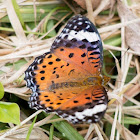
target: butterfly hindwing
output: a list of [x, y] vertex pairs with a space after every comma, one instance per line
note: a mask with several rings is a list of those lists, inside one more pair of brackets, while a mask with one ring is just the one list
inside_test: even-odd
[[108, 100], [107, 96], [106, 91], [104, 88], [104, 87], [97, 86], [93, 86], [91, 87], [87, 87], [89, 88], [80, 91], [80, 93], [77, 89], [78, 94], [72, 98], [70, 99], [59, 107], [56, 111], [60, 115], [69, 121], [73, 123], [77, 123], [86, 122], [90, 123], [97, 122], [102, 118], [107, 108], [107, 104]]

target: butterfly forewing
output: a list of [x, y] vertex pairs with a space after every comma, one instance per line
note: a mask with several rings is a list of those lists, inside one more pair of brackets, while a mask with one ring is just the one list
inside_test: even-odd
[[81, 67], [93, 75], [94, 74], [95, 75], [102, 71], [101, 70], [103, 59], [103, 51], [101, 39], [99, 34], [97, 30], [93, 24], [85, 17], [79, 15], [74, 17], [70, 20], [62, 31], [62, 33], [57, 37], [52, 46], [51, 51], [52, 52], [57, 56], [70, 63], [74, 63], [75, 64], [79, 67]]
[[101, 40], [98, 32], [94, 25], [85, 17], [78, 15], [69, 20], [67, 24], [60, 35], [56, 39], [52, 45], [51, 51], [44, 54], [38, 57], [34, 61], [25, 72], [25, 78], [27, 85], [33, 92], [30, 98], [29, 104], [31, 108], [39, 109], [43, 109], [47, 112], [55, 112], [69, 121], [73, 123], [89, 122], [98, 122], [102, 117], [105, 112], [107, 105], [108, 100], [106, 91], [102, 84], [102, 79], [101, 72], [103, 57], [103, 50]]

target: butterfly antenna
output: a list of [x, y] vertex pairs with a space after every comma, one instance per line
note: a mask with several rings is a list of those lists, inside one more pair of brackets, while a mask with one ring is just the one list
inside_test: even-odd
[[130, 48], [129, 46], [122, 57], [121, 55], [121, 58], [119, 58], [119, 61], [114, 54], [110, 51], [109, 51], [117, 62], [116, 63], [115, 67], [114, 65], [113, 67], [110, 71], [109, 74], [113, 71], [116, 66], [117, 68], [117, 63], [118, 65], [122, 58], [123, 58]]

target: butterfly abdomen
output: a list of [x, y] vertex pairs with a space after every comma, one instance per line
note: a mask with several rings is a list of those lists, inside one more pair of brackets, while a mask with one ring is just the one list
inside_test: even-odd
[[58, 89], [63, 89], [73, 87], [77, 87], [81, 85], [80, 83], [76, 82], [63, 82], [61, 83], [53, 83], [49, 86], [49, 90], [50, 92], [55, 90]]
[[[48, 89], [50, 92], [61, 89], [70, 88], [78, 87], [87, 86], [93, 86], [98, 85], [102, 86], [102, 77], [100, 76], [96, 76], [92, 77], [84, 77], [84, 78], [79, 80], [79, 78], [77, 82], [71, 82], [73, 81], [69, 82], [55, 83], [53, 80], [52, 83], [49, 87]], [[67, 82], [67, 79], [66, 80]]]

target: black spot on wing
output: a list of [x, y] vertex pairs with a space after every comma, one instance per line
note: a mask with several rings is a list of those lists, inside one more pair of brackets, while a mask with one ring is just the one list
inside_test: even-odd
[[41, 77], [41, 80], [45, 80], [45, 77]]
[[70, 53], [69, 56], [69, 58], [72, 58], [74, 55], [74, 53]]
[[50, 55], [46, 58], [51, 58], [53, 56], [51, 55]]
[[[45, 53], [43, 55], [36, 57], [32, 64], [29, 66], [25, 72], [25, 78], [24, 79], [26, 80], [27, 86], [28, 87], [35, 93], [39, 91], [39, 85], [36, 85], [37, 82], [35, 76], [36, 76], [36, 72], [35, 71], [39, 69], [38, 65], [42, 64], [45, 57], [47, 57], [51, 55], [51, 53], [49, 52]], [[45, 72], [46, 71], [42, 69], [41, 71], [40, 69], [40, 74], [44, 74]], [[42, 68], [46, 68], [48, 66], [44, 65], [43, 64]], [[45, 79], [41, 77], [41, 80], [43, 80]]]
[[84, 44], [78, 47], [81, 49], [85, 49], [86, 47], [86, 45]]
[[85, 57], [86, 55], [84, 52], [81, 56], [81, 57]]
[[46, 65], [41, 66], [44, 68], [46, 68]]
[[61, 61], [61, 59], [57, 58], [56, 60], [57, 62]]
[[46, 72], [43, 70], [39, 72], [42, 74], [44, 74]]
[[49, 65], [52, 65], [54, 63], [52, 62], [48, 62]]
[[49, 99], [47, 99], [44, 101], [48, 102], [51, 100]]
[[68, 43], [64, 46], [69, 47], [73, 46], [72, 45], [71, 43]]
[[74, 38], [70, 41], [74, 43], [78, 40], [75, 38]]
[[63, 47], [62, 49], [61, 47], [60, 51], [64, 51]]

